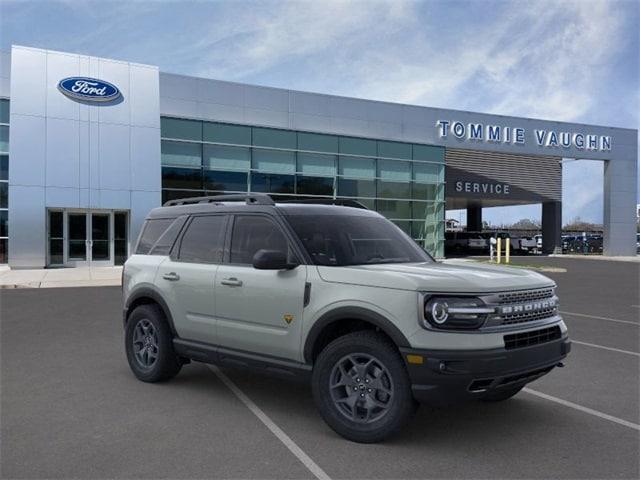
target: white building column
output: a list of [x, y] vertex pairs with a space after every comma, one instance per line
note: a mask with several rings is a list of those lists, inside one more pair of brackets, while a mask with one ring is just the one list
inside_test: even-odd
[[637, 224], [636, 215], [637, 193], [637, 143], [624, 150], [628, 156], [624, 158], [616, 158], [610, 161], [606, 161], [604, 167], [604, 212], [603, 216], [604, 236], [603, 255], [622, 256], [636, 256], [636, 240]]

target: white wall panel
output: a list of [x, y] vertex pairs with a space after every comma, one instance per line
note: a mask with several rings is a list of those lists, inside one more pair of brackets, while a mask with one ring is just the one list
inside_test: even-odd
[[157, 69], [141, 66], [132, 66], [130, 70], [130, 81], [129, 101], [131, 112], [131, 125], [160, 128], [159, 105], [159, 85]]
[[47, 207], [74, 208], [80, 208], [79, 189], [75, 188], [47, 187], [45, 190], [45, 199]]
[[92, 107], [99, 111], [99, 121], [102, 123], [115, 123], [125, 125], [129, 125], [131, 120], [130, 109], [130, 100], [129, 96], [130, 92], [129, 86], [130, 80], [130, 69], [128, 64], [122, 62], [118, 62], [101, 59], [99, 61], [99, 74], [97, 78], [111, 83], [115, 85], [120, 89], [122, 96], [121, 100], [113, 104], [96, 105]]
[[130, 187], [134, 190], [160, 191], [161, 187], [160, 136], [160, 132], [158, 128], [131, 127], [130, 131], [131, 135], [131, 172]]
[[44, 116], [46, 111], [46, 92], [47, 88], [46, 67], [46, 52], [39, 50], [21, 47], [13, 47], [11, 57], [12, 65], [11, 69], [12, 73], [11, 80], [11, 109], [13, 113], [29, 115], [35, 115]]
[[69, 120], [53, 118], [47, 118], [46, 123], [46, 149], [45, 182], [45, 186], [73, 187], [78, 188], [80, 171], [79, 156], [80, 149], [79, 136], [79, 122], [74, 120]]
[[74, 55], [64, 54], [50, 51], [47, 55], [47, 81], [46, 108], [47, 116], [51, 117], [75, 120], [79, 120], [80, 110], [80, 103], [69, 98], [62, 94], [57, 87], [60, 80], [68, 77], [77, 76], [80, 74], [78, 57]]
[[131, 207], [130, 194], [130, 190], [110, 190], [102, 189], [100, 192], [99, 208], [106, 209], [122, 209], [127, 210]]
[[99, 161], [100, 189], [115, 189], [130, 190], [130, 127], [123, 125], [101, 123], [99, 126], [99, 136], [100, 140]]
[[10, 189], [15, 185], [45, 186], [46, 130], [44, 117], [12, 114], [10, 120], [10, 164], [9, 175]]
[[[244, 106], [244, 85], [228, 82], [205, 79], [197, 79], [197, 96], [191, 99], [214, 104]], [[186, 87], [192, 84], [185, 84]], [[165, 74], [160, 74], [162, 78]]]
[[41, 186], [27, 186], [11, 185], [9, 193], [9, 203], [11, 207], [9, 211], [10, 236], [9, 247], [9, 261], [12, 266], [39, 268], [45, 266], [46, 248], [45, 188]]

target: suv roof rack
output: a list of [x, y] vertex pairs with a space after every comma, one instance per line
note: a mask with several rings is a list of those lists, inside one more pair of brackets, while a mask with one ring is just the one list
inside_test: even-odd
[[278, 203], [285, 203], [308, 204], [331, 205], [353, 207], [353, 208], [366, 209], [368, 210], [369, 208], [360, 202], [350, 199], [301, 199], [299, 200], [294, 199], [290, 200], [286, 200], [278, 201]]
[[266, 205], [273, 205], [275, 204], [271, 197], [266, 194], [260, 193], [252, 193], [250, 194], [234, 194], [210, 196], [195, 197], [172, 200], [168, 201], [162, 205], [166, 207], [197, 204], [216, 203], [231, 201], [243, 201], [247, 204]]

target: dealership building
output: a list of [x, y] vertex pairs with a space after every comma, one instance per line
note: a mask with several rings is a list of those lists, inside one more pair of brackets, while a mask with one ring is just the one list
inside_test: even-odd
[[154, 66], [13, 45], [11, 52], [0, 52], [0, 262], [15, 268], [122, 264], [129, 255], [147, 213], [167, 200], [232, 192], [266, 192], [278, 199], [354, 199], [386, 216], [438, 258], [444, 255], [445, 209], [466, 209], [468, 230], [481, 230], [483, 207], [541, 204], [544, 252], [555, 252], [561, 244], [562, 192], [562, 158], [591, 159], [604, 161], [604, 253], [608, 255], [636, 255], [637, 130], [531, 119], [391, 103], [280, 89], [165, 73]]

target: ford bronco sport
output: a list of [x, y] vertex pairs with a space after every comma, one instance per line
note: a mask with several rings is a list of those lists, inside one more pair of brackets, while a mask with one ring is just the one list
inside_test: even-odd
[[175, 376], [186, 362], [195, 361], [228, 366], [245, 366], [310, 379], [318, 410], [329, 426], [344, 437], [359, 442], [377, 442], [402, 429], [420, 402], [445, 403], [460, 399], [505, 400], [518, 393], [524, 385], [550, 372], [571, 350], [565, 325], [559, 315], [554, 282], [537, 273], [523, 269], [454, 262], [437, 262], [400, 229], [380, 215], [350, 201], [276, 203], [264, 193], [174, 200], [149, 212], [133, 255], [127, 260], [123, 273], [125, 343], [127, 360], [135, 376], [145, 382], [159, 382]]

